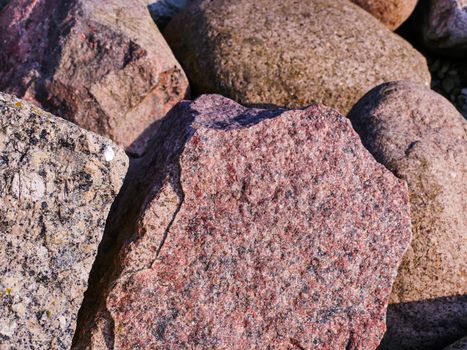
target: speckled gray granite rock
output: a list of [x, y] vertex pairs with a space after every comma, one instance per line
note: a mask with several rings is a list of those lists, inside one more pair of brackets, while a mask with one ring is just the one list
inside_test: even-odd
[[454, 343], [447, 347], [442, 350], [467, 350], [467, 336], [463, 338]]
[[87, 286], [88, 276], [102, 236], [109, 208], [119, 190], [127, 168], [128, 159], [123, 150], [107, 139], [84, 130], [66, 120], [55, 117], [27, 103], [0, 92], [0, 349], [69, 349], [75, 328], [76, 316]]
[[158, 121], [179, 101], [186, 97], [188, 90], [188, 80], [152, 19], [143, 1], [139, 0], [12, 0], [0, 13], [0, 90], [29, 101], [56, 115], [72, 121], [82, 127], [107, 137], [124, 146], [130, 152], [137, 155], [144, 153], [146, 145], [157, 129]]
[[190, 2], [195, 0], [147, 0], [148, 8], [150, 12], [152, 17], [158, 26], [159, 28], [163, 28], [171, 19], [175, 15], [182, 9]]
[[347, 0], [312, 0], [294, 1], [272, 0], [201, 0], [192, 4], [173, 18], [164, 31], [165, 36], [190, 79], [194, 93], [219, 93], [244, 104], [271, 104], [290, 107], [303, 107], [315, 101], [336, 108], [346, 114], [357, 100], [373, 87], [386, 81], [403, 79], [429, 85], [430, 77], [425, 58], [403, 39], [386, 28], [379, 21], [364, 10]]
[[424, 21], [421, 27], [422, 33], [422, 38], [423, 42], [426, 47], [443, 55], [450, 55], [456, 57], [465, 58], [467, 54], [467, 0], [430, 0], [425, 2], [425, 14]]
[[[384, 332], [387, 301], [400, 259], [410, 242], [410, 222], [406, 184], [396, 178], [367, 153], [347, 119], [332, 109], [318, 104], [299, 110], [246, 108], [220, 95], [203, 95], [193, 102], [182, 102], [165, 118], [160, 130], [164, 134], [151, 146], [157, 150], [140, 160], [142, 168], [130, 176], [133, 182], [123, 189], [117, 207], [122, 209], [109, 217], [108, 234], [121, 242], [120, 254], [111, 252], [104, 263], [114, 258], [114, 271], [94, 300], [87, 299], [88, 312], [84, 313], [77, 330], [76, 349], [366, 349], [376, 349]], [[103, 268], [106, 277], [113, 269]]]
[[[399, 177], [406, 180], [410, 191], [411, 213], [413, 232], [413, 240], [398, 271], [398, 276], [394, 284], [390, 301], [394, 303], [406, 303], [467, 294], [467, 192], [467, 122], [449, 101], [430, 89], [407, 82], [392, 82], [376, 87], [357, 103], [349, 114], [352, 123], [361, 137], [364, 144], [377, 159]], [[440, 316], [432, 314], [414, 324], [414, 332], [422, 332], [431, 327], [430, 334], [437, 334], [431, 325], [431, 318]], [[400, 340], [395, 335], [391, 349], [400, 347]], [[405, 316], [403, 304], [398, 310], [401, 318], [411, 319]], [[456, 317], [466, 317], [461, 308]]]

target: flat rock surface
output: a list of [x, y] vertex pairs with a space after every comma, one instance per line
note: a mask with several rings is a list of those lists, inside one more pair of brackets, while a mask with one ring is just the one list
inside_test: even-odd
[[[411, 214], [414, 237], [401, 265], [392, 293], [391, 303], [412, 302], [467, 294], [467, 201], [467, 123], [460, 113], [443, 97], [429, 89], [407, 82], [391, 82], [375, 88], [359, 101], [348, 115], [366, 147], [380, 163], [385, 165], [399, 177], [407, 181], [410, 190]], [[422, 330], [424, 326], [420, 323], [416, 323], [415, 328]], [[396, 336], [394, 345], [401, 341]], [[430, 315], [424, 322], [430, 323]], [[460, 313], [459, 317], [466, 317]]]
[[139, 160], [142, 167], [131, 185], [127, 185], [117, 207], [124, 208], [109, 219], [110, 236], [118, 237], [122, 247], [103, 298], [87, 304], [98, 308], [92, 320], [83, 320], [79, 327], [76, 348], [123, 349], [145, 348], [242, 349], [375, 349], [384, 334], [387, 301], [399, 262], [410, 241], [410, 223], [406, 185], [374, 160], [361, 144], [349, 121], [332, 109], [317, 105], [299, 111], [249, 109], [218, 95], [204, 95], [192, 103], [184, 102], [169, 114], [160, 127], [166, 138], [159, 137], [151, 147], [160, 150]]
[[422, 27], [422, 38], [426, 47], [443, 55], [448, 54], [455, 57], [465, 58], [467, 54], [467, 0], [432, 0], [426, 1], [425, 18]]
[[69, 349], [75, 328], [77, 313], [87, 287], [88, 275], [95, 258], [110, 206], [119, 190], [127, 168], [127, 158], [123, 150], [109, 140], [84, 130], [69, 122], [46, 113], [27, 103], [5, 94], [0, 95], [0, 349]]
[[370, 14], [347, 0], [307, 0], [296, 2], [276, 0], [237, 0], [201, 0], [192, 4], [174, 18], [165, 29], [164, 34], [190, 79], [194, 93], [219, 93], [245, 104], [273, 104], [278, 106], [301, 107], [317, 102], [339, 109], [343, 113], [347, 113], [356, 101], [373, 87], [386, 81], [403, 79], [429, 85], [430, 77], [425, 58], [403, 39], [390, 31]]
[[413, 12], [417, 3], [417, 0], [350, 0], [354, 3], [358, 5], [370, 13], [391, 30], [397, 29]]
[[108, 137], [127, 148], [130, 152], [139, 155], [143, 153], [147, 143], [157, 127], [157, 120], [163, 117], [169, 109], [186, 95], [188, 82], [182, 70], [153, 21], [144, 3], [139, 0], [118, 1], [78, 0], [65, 1], [53, 0], [11, 0], [0, 13], [0, 91], [8, 92], [32, 102], [55, 114], [72, 121], [82, 127]]

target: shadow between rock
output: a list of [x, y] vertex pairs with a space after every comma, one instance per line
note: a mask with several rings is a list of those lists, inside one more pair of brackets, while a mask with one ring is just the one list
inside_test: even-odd
[[457, 295], [413, 302], [407, 302], [396, 304], [390, 304], [387, 311], [387, 331], [378, 349], [379, 350], [440, 350], [461, 338], [467, 334], [467, 295]]

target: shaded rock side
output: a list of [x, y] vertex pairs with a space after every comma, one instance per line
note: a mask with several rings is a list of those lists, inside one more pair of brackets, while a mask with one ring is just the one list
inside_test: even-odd
[[105, 1], [12, 0], [0, 13], [0, 91], [8, 92], [32, 102], [55, 114], [72, 121], [82, 127], [108, 137], [127, 148], [130, 153], [142, 155], [148, 141], [157, 127], [157, 122], [169, 109], [186, 95], [188, 83], [185, 75], [151, 18], [145, 4], [138, 0], [120, 1], [115, 0]]
[[425, 14], [422, 26], [422, 37], [424, 45], [429, 49], [441, 54], [456, 57], [463, 58], [467, 57], [467, 0], [431, 0], [426, 2], [424, 10]]
[[466, 350], [467, 348], [467, 336], [452, 344], [444, 349], [442, 350]]
[[46, 113], [30, 104], [0, 92], [0, 291], [0, 349], [66, 349], [70, 347], [76, 324], [76, 317], [87, 286], [88, 278], [104, 229], [107, 213], [120, 187], [126, 172], [128, 160], [123, 150], [109, 140], [84, 130], [69, 122]]
[[391, 30], [397, 29], [413, 12], [417, 4], [418, 0], [351, 0], [351, 1], [367, 11], [383, 23], [387, 27]]
[[0, 0], [0, 11], [5, 5], [6, 7], [6, 4], [10, 1], [8, 0]]
[[86, 300], [74, 348], [125, 349], [140, 348], [231, 348], [375, 349], [384, 333], [387, 301], [399, 262], [410, 241], [410, 223], [406, 186], [372, 158], [361, 144], [349, 121], [330, 108], [315, 105], [303, 110], [273, 110], [249, 109], [218, 95], [205, 95], [192, 102], [181, 103], [162, 121], [161, 130], [166, 137], [157, 137], [151, 149], [158, 150], [138, 160], [140, 168], [133, 168], [132, 183], [127, 184], [118, 204], [119, 208], [109, 220], [108, 235], [116, 238], [121, 248], [113, 267], [101, 269], [114, 272], [104, 287], [100, 276], [93, 276], [97, 287], [105, 291]]
[[173, 18], [164, 32], [166, 38], [190, 79], [194, 93], [219, 93], [245, 104], [273, 104], [278, 106], [301, 107], [317, 102], [339, 109], [343, 113], [347, 113], [356, 101], [373, 87], [386, 81], [404, 79], [429, 85], [430, 77], [425, 58], [404, 40], [384, 27], [378, 20], [356, 5], [346, 0], [327, 1], [323, 0], [306, 0], [298, 2], [291, 2], [276, 0], [240, 1], [220, 0], [202, 0], [194, 3]]
[[195, 0], [147, 0], [147, 5], [152, 17], [158, 26], [160, 28], [164, 28], [171, 19], [175, 15], [181, 10], [186, 7], [189, 2]]
[[[414, 237], [399, 269], [398, 276], [393, 288], [391, 299], [392, 303], [421, 301], [430, 299], [467, 294], [467, 203], [467, 123], [453, 105], [443, 97], [424, 87], [407, 82], [392, 82], [377, 87], [368, 93], [349, 113], [349, 117], [368, 150], [374, 155], [376, 159], [409, 184], [412, 223]], [[418, 323], [413, 326], [423, 332], [423, 323]], [[393, 345], [399, 344], [399, 338], [395, 336]], [[401, 307], [400, 312], [402, 318], [404, 311]], [[430, 316], [424, 321], [429, 324]]]
[[387, 330], [381, 343], [377, 350], [392, 350], [396, 349], [419, 350], [439, 350], [451, 344], [467, 333], [467, 295], [453, 296], [436, 298], [418, 301], [393, 304], [388, 305], [386, 322]]

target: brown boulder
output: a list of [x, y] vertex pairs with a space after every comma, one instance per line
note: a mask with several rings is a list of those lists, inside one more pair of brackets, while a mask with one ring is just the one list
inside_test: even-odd
[[[467, 294], [467, 201], [467, 123], [457, 110], [443, 97], [427, 88], [403, 81], [384, 84], [375, 88], [357, 103], [349, 114], [354, 127], [360, 135], [364, 144], [376, 159], [409, 184], [412, 222], [414, 238], [404, 258], [394, 285], [390, 301], [394, 303], [407, 303]], [[416, 322], [413, 326], [415, 332], [423, 333], [429, 326], [432, 319], [438, 315], [426, 313], [427, 317]], [[401, 318], [410, 318], [403, 314], [412, 312], [402, 306], [397, 310]], [[392, 345], [400, 348], [400, 337], [394, 336]], [[465, 312], [458, 312], [456, 317], [465, 317]]]
[[108, 137], [123, 145], [132, 153], [142, 154], [148, 139], [153, 135], [156, 123], [171, 107], [186, 95], [188, 83], [183, 72], [151, 18], [145, 5], [139, 0], [118, 1], [76, 0], [67, 1], [51, 0], [11, 0], [0, 13], [0, 90], [28, 100], [87, 129]]
[[411, 15], [414, 10], [418, 0], [351, 0], [351, 1], [367, 11], [383, 23], [387, 27], [391, 30], [395, 30]]
[[212, 0], [203, 0], [196, 2], [174, 17], [165, 30], [165, 36], [188, 75], [195, 93], [219, 93], [245, 104], [273, 104], [278, 106], [301, 107], [317, 102], [336, 108], [345, 113], [371, 88], [386, 81], [405, 79], [429, 85], [430, 77], [425, 59], [404, 40], [384, 27], [381, 23], [365, 11], [347, 0], [307, 0], [296, 2], [277, 0]]
[[271, 110], [249, 109], [219, 95], [205, 95], [193, 102], [183, 102], [164, 119], [160, 129], [163, 134], [151, 147], [159, 150], [139, 160], [141, 167], [134, 170], [117, 207], [122, 209], [109, 219], [108, 235], [117, 239], [122, 248], [106, 286], [95, 284], [104, 298], [88, 299], [85, 306], [96, 314], [90, 319], [82, 318], [75, 347], [134, 349], [139, 348], [205, 348], [228, 349], [238, 348], [375, 349], [385, 331], [385, 313], [387, 301], [398, 264], [410, 240], [410, 230], [406, 186], [371, 157], [346, 119], [330, 108], [315, 105], [303, 110]]

